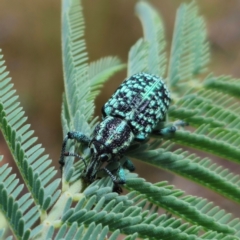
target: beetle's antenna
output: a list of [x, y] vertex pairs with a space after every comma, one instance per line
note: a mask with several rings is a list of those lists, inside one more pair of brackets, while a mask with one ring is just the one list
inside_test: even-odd
[[65, 155], [64, 155], [66, 147], [67, 142], [69, 138], [69, 137], [70, 136], [66, 135], [63, 141], [61, 152], [59, 161], [61, 172], [62, 172], [63, 167], [65, 163], [64, 158]]

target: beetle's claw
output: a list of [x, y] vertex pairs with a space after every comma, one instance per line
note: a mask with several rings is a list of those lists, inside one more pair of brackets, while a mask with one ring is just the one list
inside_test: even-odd
[[121, 187], [118, 185], [120, 184], [114, 183], [113, 188], [113, 192], [115, 192], [119, 194], [121, 194], [123, 192]]

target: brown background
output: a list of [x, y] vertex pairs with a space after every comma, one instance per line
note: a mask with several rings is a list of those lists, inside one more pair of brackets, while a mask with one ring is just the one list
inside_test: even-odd
[[[61, 98], [63, 90], [61, 56], [60, 29], [60, 1], [52, 0], [45, 1], [37, 0], [33, 1], [3, 0], [0, 4], [0, 46], [3, 50], [7, 66], [10, 72], [22, 105], [35, 132], [46, 151], [57, 165], [62, 139], [62, 132], [60, 122]], [[83, 4], [86, 23], [86, 41], [91, 61], [107, 55], [118, 55], [123, 61], [127, 60], [128, 50], [142, 34], [141, 24], [134, 14], [134, 5], [136, 1], [122, 0], [84, 0]], [[217, 0], [202, 0], [198, 2], [200, 9], [206, 20], [212, 56], [209, 69], [218, 75], [222, 74], [240, 77], [240, 2], [236, 0], [221, 1]], [[167, 180], [178, 188], [182, 188], [189, 194], [207, 197], [235, 215], [240, 216], [239, 206], [222, 198], [216, 194], [189, 182], [189, 181], [157, 169], [138, 166], [137, 172], [140, 176], [144, 176], [150, 181], [156, 181]], [[172, 0], [150, 1], [160, 12], [165, 23], [167, 40], [169, 49], [172, 36], [176, 10], [182, 1]], [[102, 105], [126, 76], [123, 70], [107, 83], [102, 93], [97, 100], [97, 109], [96, 114], [100, 116], [100, 109]], [[5, 161], [10, 161], [11, 158], [5, 146], [1, 135], [0, 137], [0, 153], [5, 155]], [[232, 163], [227, 162], [222, 159], [215, 158], [216, 161], [238, 173], [239, 169]]]

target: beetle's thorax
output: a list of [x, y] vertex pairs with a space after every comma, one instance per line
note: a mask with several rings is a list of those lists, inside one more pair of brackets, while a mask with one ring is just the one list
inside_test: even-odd
[[95, 141], [104, 144], [105, 148], [107, 152], [112, 154], [113, 158], [115, 156], [121, 155], [125, 152], [132, 142], [134, 138], [134, 134], [133, 134], [132, 130], [128, 124], [127, 121], [116, 117], [108, 116], [104, 119], [104, 120], [97, 125], [94, 131], [93, 138], [93, 142]]
[[97, 125], [94, 131], [92, 140], [89, 146], [91, 153], [91, 159], [86, 169], [85, 176], [88, 181], [94, 181], [98, 171], [101, 167], [104, 162], [113, 160], [113, 159], [121, 156], [125, 152], [132, 142], [134, 138], [134, 134], [129, 126], [126, 121], [119, 118], [108, 116], [101, 122]]
[[92, 140], [89, 146], [91, 153], [91, 159], [87, 167], [85, 174], [85, 178], [90, 182], [94, 180], [99, 169], [100, 169], [104, 162], [108, 162], [112, 160], [121, 156], [125, 152], [132, 142], [134, 138], [134, 134], [129, 126], [126, 121], [116, 117], [108, 116], [101, 122], [97, 125], [94, 131]]

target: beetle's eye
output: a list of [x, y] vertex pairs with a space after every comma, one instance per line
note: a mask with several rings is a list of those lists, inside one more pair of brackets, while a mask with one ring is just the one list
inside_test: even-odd
[[101, 155], [101, 161], [104, 162], [109, 160], [109, 156], [107, 155]]

